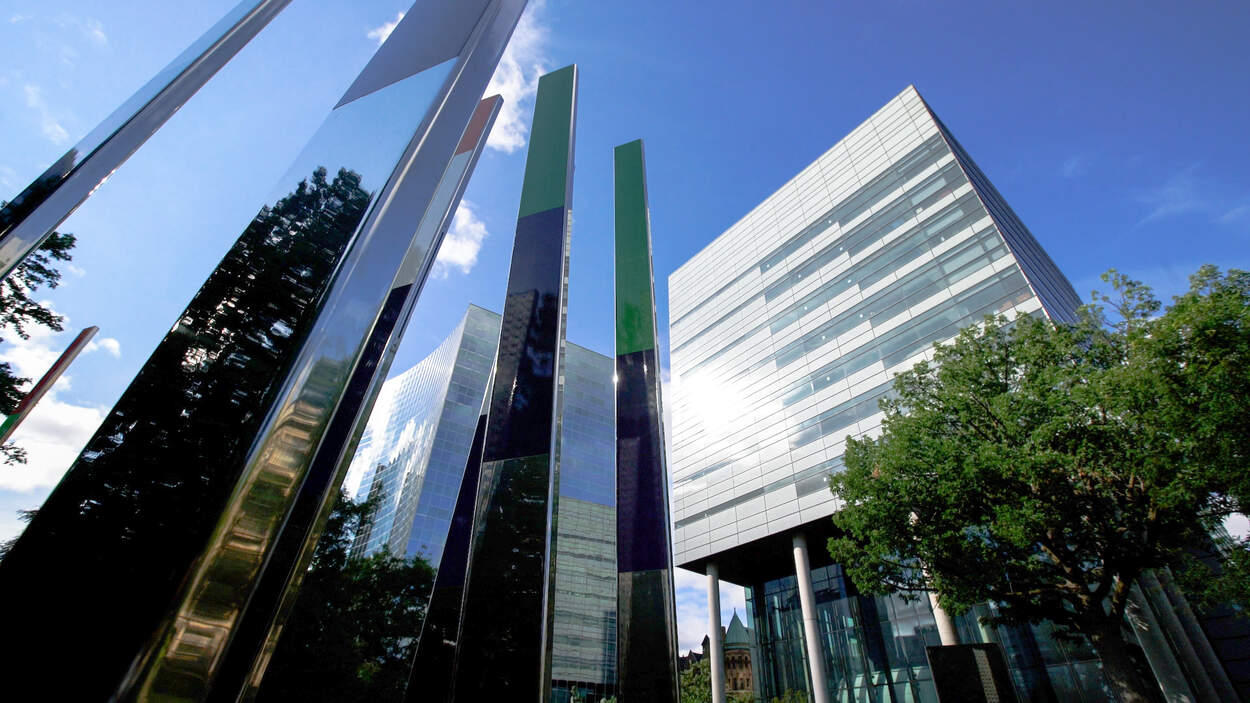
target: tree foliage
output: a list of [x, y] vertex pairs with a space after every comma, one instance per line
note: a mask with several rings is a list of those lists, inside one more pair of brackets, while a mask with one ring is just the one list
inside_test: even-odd
[[710, 662], [706, 658], [695, 662], [687, 669], [679, 674], [679, 690], [681, 703], [711, 703], [711, 695]]
[[805, 691], [798, 691], [791, 689], [787, 689], [782, 696], [772, 698], [769, 703], [808, 703], [808, 698]]
[[421, 558], [402, 559], [385, 551], [364, 558], [349, 555], [353, 535], [376, 507], [376, 499], [358, 505], [340, 494], [315, 551], [311, 567], [303, 581], [298, 598], [262, 682], [260, 701], [402, 701], [434, 576], [434, 570]]
[[[702, 659], [695, 662], [687, 669], [681, 672], [679, 676], [679, 691], [681, 703], [711, 703], [712, 699], [710, 667], [709, 659]], [[755, 699], [750, 693], [736, 692], [727, 692], [726, 699], [729, 703], [751, 703]]]
[[[226, 504], [246, 485], [246, 504], [267, 506], [247, 528], [258, 533], [277, 528], [286, 513], [277, 509], [299, 486], [279, 480], [242, 481], [246, 455], [315, 321], [342, 254], [365, 215], [371, 197], [357, 173], [341, 167], [332, 178], [326, 168], [318, 168], [290, 192], [259, 211], [176, 320], [0, 565], [0, 580], [12, 598], [33, 605], [11, 617], [11, 628], [32, 631], [31, 652], [54, 640], [57, 629], [34, 616], [69, 602], [80, 612], [92, 612], [94, 627], [77, 644], [97, 652], [80, 669], [78, 678], [60, 683], [81, 693], [79, 699], [107, 697], [99, 689], [130, 666], [125, 653], [141, 646], [159, 624], [170, 601], [210, 540]], [[313, 371], [313, 383], [330, 383], [341, 368], [325, 363]], [[81, 574], [97, 572], [127, 577], [95, 579], [90, 589], [80, 588]]]
[[[1076, 324], [1057, 324], [1025, 315], [1011, 323], [999, 317], [963, 331], [952, 344], [936, 347], [933, 360], [897, 376], [879, 439], [848, 440], [845, 472], [832, 479], [833, 492], [847, 505], [833, 518], [842, 536], [829, 540], [830, 551], [866, 593], [937, 591], [942, 606], [957, 614], [988, 600], [998, 604], [998, 623], [1052, 621], [1060, 634], [1088, 637], [1101, 656], [1106, 672], [1125, 700], [1146, 699], [1124, 649], [1121, 626], [1133, 582], [1144, 570], [1197, 561], [1187, 555], [1211, 548], [1210, 534], [1229, 513], [1245, 507], [1250, 485], [1245, 469], [1250, 415], [1250, 274], [1207, 266], [1191, 277], [1191, 289], [1164, 312], [1147, 287], [1113, 271], [1104, 276], [1116, 293], [1082, 309]], [[1225, 579], [1245, 574], [1241, 542], [1226, 561]]]
[[[42, 288], [53, 289], [59, 285], [62, 273], [56, 268], [57, 262], [69, 262], [72, 257], [70, 252], [77, 242], [74, 234], [53, 232], [39, 249], [35, 250], [0, 283], [0, 333], [12, 332], [22, 339], [28, 339], [31, 327], [45, 327], [54, 331], [63, 330], [64, 318], [47, 306], [31, 297]], [[26, 393], [21, 388], [31, 380], [17, 376], [9, 362], [0, 362], [0, 414], [11, 414]], [[25, 463], [27, 453], [11, 441], [0, 447], [0, 454], [6, 464]], [[0, 201], [0, 209], [8, 204]]]

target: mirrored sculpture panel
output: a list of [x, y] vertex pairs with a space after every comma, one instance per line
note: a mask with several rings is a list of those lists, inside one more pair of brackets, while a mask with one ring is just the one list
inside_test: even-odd
[[551, 543], [554, 488], [558, 479], [554, 472], [559, 405], [558, 380], [564, 341], [564, 321], [577, 76], [574, 65], [543, 76], [539, 82], [489, 408], [469, 559], [465, 582], [453, 696], [456, 701], [511, 700], [544, 700], [551, 684]]
[[677, 701], [676, 636], [671, 546], [662, 420], [663, 416], [656, 329], [650, 231], [643, 144], [638, 140], [616, 147], [614, 155], [615, 181], [616, 363], [618, 610], [618, 694], [621, 702]]
[[[336, 478], [316, 470], [339, 465], [357, 417], [331, 433], [331, 420], [344, 397], [367, 398], [382, 345], [373, 332], [395, 324], [396, 310], [382, 310], [417, 231], [524, 5], [524, 0], [418, 2], [385, 43], [160, 344], [0, 567], [0, 597], [25, 604], [6, 624], [29, 635], [24, 650], [0, 664], [8, 680], [38, 682], [41, 698], [63, 700], [235, 700], [275, 622], [274, 611], [315, 541], [318, 522], [305, 516], [326, 514], [336, 494]], [[77, 659], [73, 676], [65, 676], [57, 656], [67, 641], [90, 655]], [[427, 244], [426, 258], [436, 255], [436, 242]]]
[[91, 193], [123, 163], [274, 17], [289, 4], [290, 0], [243, 0], [88, 134], [44, 171], [39, 177], [0, 209], [0, 278], [4, 277], [31, 252], [35, 250]]

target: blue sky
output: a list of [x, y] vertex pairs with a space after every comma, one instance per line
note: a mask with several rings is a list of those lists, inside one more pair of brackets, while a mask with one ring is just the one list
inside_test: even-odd
[[[533, 87], [539, 73], [575, 62], [581, 67], [569, 322], [569, 339], [611, 355], [611, 148], [640, 136], [646, 143], [661, 333], [666, 353], [667, 275], [906, 86], [915, 84], [1085, 298], [1103, 270], [1117, 267], [1171, 295], [1202, 262], [1250, 269], [1250, 95], [1246, 89], [1250, 5], [1234, 3], [771, 3], [580, 2], [548, 0], [531, 7], [495, 79], [508, 104], [470, 186], [435, 276], [427, 286], [394, 368], [400, 372], [427, 354], [453, 328], [469, 301], [499, 310], [515, 219]], [[65, 333], [0, 347], [0, 357], [37, 376], [82, 326], [100, 325], [99, 338], [16, 437], [32, 451], [28, 467], [0, 467], [0, 538], [17, 532], [14, 509], [37, 506], [224, 251], [247, 223], [408, 2], [296, 0], [63, 226], [81, 242], [62, 286], [46, 298], [70, 320]], [[230, 8], [231, 0], [101, 3], [82, 0], [5, 0], [0, 8], [0, 198], [10, 198]], [[706, 628], [701, 577], [679, 574], [682, 646], [696, 646]], [[726, 589], [728, 607], [741, 606], [741, 591]]]

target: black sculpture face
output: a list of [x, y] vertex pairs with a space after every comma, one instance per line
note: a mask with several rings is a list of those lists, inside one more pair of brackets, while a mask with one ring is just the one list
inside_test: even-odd
[[[175, 323], [8, 556], [0, 564], [0, 592], [30, 606], [15, 616], [21, 621], [38, 612], [57, 612], [67, 602], [94, 619], [83, 640], [100, 640], [80, 665], [93, 675], [79, 677], [83, 699], [107, 699], [110, 678], [122, 672], [168, 606], [171, 593], [211, 535], [220, 511], [235, 486], [250, 440], [277, 392], [280, 378], [309, 329], [338, 260], [364, 214], [370, 198], [357, 173], [343, 168], [332, 178], [320, 167], [285, 197], [261, 210]], [[34, 640], [51, 639], [64, 631], [30, 623]]]
[[576, 67], [570, 66], [541, 77], [539, 83], [489, 410], [464, 595], [453, 695], [459, 701], [544, 699], [551, 684], [552, 571], [550, 567], [553, 496], [556, 485], [552, 454], [560, 404], [557, 387], [563, 346], [568, 232], [576, 94]]

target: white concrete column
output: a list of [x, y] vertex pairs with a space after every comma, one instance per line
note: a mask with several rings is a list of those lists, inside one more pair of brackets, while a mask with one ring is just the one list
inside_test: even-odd
[[793, 536], [793, 547], [797, 580], [801, 606], [809, 670], [813, 688], [813, 703], [829, 703], [828, 688], [817, 618], [813, 585], [805, 535], [800, 532]]
[[1214, 682], [1208, 673], [1193, 641], [1179, 616], [1183, 611], [1166, 590], [1153, 570], [1147, 570], [1139, 576], [1137, 583], [1143, 594], [1146, 603], [1154, 612], [1157, 620], [1170, 641], [1172, 652], [1186, 675], [1186, 679], [1200, 700], [1236, 700], [1235, 692], [1231, 699], [1225, 692], [1217, 693]]
[[[935, 619], [941, 645], [948, 646], [959, 644], [958, 632], [952, 618], [939, 604], [937, 591], [929, 590], [928, 597], [932, 612]], [[910, 521], [913, 526], [920, 518], [913, 511], [910, 515]], [[926, 581], [931, 581], [927, 566], [923, 571]]]
[[1163, 626], [1159, 622], [1140, 588], [1135, 584], [1131, 590], [1126, 614], [1127, 620], [1135, 634], [1147, 661], [1163, 694], [1163, 698], [1170, 703], [1187, 703], [1203, 700], [1195, 695], [1168, 642]]
[[709, 630], [708, 634], [710, 646], [709, 659], [711, 684], [712, 692], [712, 703], [725, 703], [725, 682], [724, 669], [725, 665], [721, 619], [718, 569], [715, 563], [708, 562], [706, 569], [708, 586]]
[[940, 605], [938, 601], [938, 592], [929, 589], [928, 594], [929, 600], [937, 626], [940, 642], [943, 646], [958, 645], [959, 641], [958, 633], [953, 619]]
[[1174, 608], [1174, 613], [1181, 623], [1189, 641], [1195, 649], [1212, 683], [1216, 689], [1216, 700], [1235, 700], [1237, 695], [1225, 671], [1187, 600], [1175, 583], [1169, 568], [1164, 566], [1152, 572], [1159, 582], [1168, 600]]

